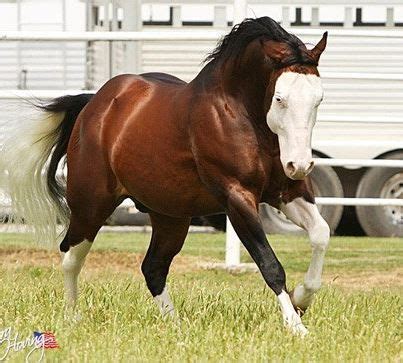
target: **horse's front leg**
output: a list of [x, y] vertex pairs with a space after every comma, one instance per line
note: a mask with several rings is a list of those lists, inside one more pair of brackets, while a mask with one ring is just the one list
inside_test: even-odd
[[294, 333], [302, 335], [306, 334], [307, 330], [302, 323], [300, 316], [296, 313], [286, 289], [286, 278], [284, 270], [267, 240], [260, 221], [258, 213], [258, 202], [253, 194], [241, 188], [233, 188], [227, 199], [227, 214], [234, 228], [242, 242], [259, 268], [267, 284], [276, 293], [282, 312], [285, 325]]
[[305, 276], [303, 284], [299, 284], [291, 293], [291, 299], [295, 307], [303, 314], [312, 301], [315, 293], [321, 287], [321, 278], [325, 254], [329, 241], [330, 231], [327, 223], [320, 214], [316, 205], [307, 201], [301, 197], [286, 204], [281, 204], [281, 211], [293, 222], [307, 231], [308, 233], [312, 248], [312, 257], [309, 268]]

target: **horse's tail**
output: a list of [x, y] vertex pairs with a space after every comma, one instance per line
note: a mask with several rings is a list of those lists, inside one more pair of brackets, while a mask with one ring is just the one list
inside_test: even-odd
[[82, 94], [74, 96], [65, 96], [55, 99], [51, 103], [37, 106], [41, 111], [41, 119], [24, 120], [22, 125], [9, 125], [6, 129], [6, 134], [0, 156], [0, 172], [2, 188], [11, 200], [12, 213], [9, 219], [18, 222], [23, 222], [33, 227], [35, 238], [38, 242], [55, 243], [60, 235], [57, 230], [57, 225], [60, 224], [66, 229], [70, 212], [65, 200], [64, 184], [56, 174], [60, 160], [64, 157], [74, 124], [80, 112], [94, 95], [88, 94]]

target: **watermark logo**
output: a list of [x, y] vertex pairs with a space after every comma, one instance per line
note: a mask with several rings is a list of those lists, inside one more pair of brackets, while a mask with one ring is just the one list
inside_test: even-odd
[[[34, 361], [39, 362], [44, 358], [44, 353], [46, 349], [53, 349], [60, 348], [53, 333], [48, 331], [46, 332], [33, 332], [33, 334], [25, 338], [21, 338], [18, 332], [15, 331], [10, 327], [0, 331], [0, 361], [4, 361], [8, 357], [11, 352], [19, 352], [27, 349], [27, 354], [25, 358], [25, 362]], [[34, 352], [38, 352], [38, 354], [34, 354]]]

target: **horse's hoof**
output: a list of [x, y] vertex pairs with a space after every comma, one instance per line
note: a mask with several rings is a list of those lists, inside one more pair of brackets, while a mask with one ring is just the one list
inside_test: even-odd
[[306, 336], [308, 334], [308, 330], [307, 329], [302, 322], [300, 316], [295, 313], [291, 316], [287, 318], [284, 319], [284, 323], [287, 329], [294, 335], [302, 337]]
[[291, 302], [295, 310], [300, 317], [302, 317], [304, 315], [307, 308], [308, 307], [301, 307], [297, 305], [299, 304], [295, 301], [294, 297], [295, 289], [294, 289], [289, 292]]
[[304, 315], [307, 309], [308, 308], [303, 309], [297, 306], [293, 305], [295, 310], [296, 310], [297, 314], [301, 317]]
[[300, 317], [302, 317], [305, 313], [311, 303], [313, 299], [313, 294], [305, 295], [307, 296], [302, 296], [300, 295], [296, 297], [295, 294], [296, 293], [295, 289], [294, 289], [289, 292], [291, 302], [295, 310]]
[[295, 326], [291, 327], [291, 330], [293, 334], [301, 337], [306, 337], [304, 336], [308, 335], [308, 331], [306, 327], [305, 327], [302, 323]]
[[81, 322], [83, 318], [80, 312], [78, 311], [73, 310], [69, 309], [66, 309], [64, 313], [64, 320], [74, 324]]

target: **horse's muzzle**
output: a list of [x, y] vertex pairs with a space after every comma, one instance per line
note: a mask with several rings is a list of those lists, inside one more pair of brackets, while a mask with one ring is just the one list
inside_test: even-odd
[[314, 166], [314, 162], [313, 160], [309, 160], [309, 161], [296, 162], [292, 161], [287, 162], [284, 169], [286, 176], [294, 180], [300, 180], [307, 176], [312, 170]]

